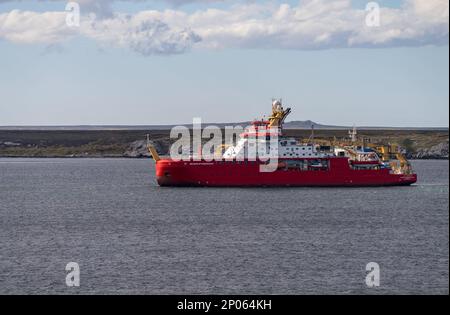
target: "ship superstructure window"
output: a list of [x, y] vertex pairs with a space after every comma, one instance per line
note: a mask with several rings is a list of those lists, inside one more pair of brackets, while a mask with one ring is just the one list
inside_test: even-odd
[[325, 159], [318, 159], [314, 160], [308, 159], [303, 160], [293, 159], [287, 159], [279, 164], [278, 170], [287, 171], [329, 171], [329, 161]]

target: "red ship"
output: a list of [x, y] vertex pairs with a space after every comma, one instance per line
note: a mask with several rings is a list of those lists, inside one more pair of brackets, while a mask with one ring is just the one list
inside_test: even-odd
[[[356, 136], [356, 129], [350, 132], [350, 138], [348, 142], [333, 143], [312, 139], [306, 143], [300, 143], [296, 139], [282, 136], [283, 121], [290, 112], [290, 108], [284, 109], [281, 102], [277, 100], [272, 103], [272, 115], [266, 120], [254, 121], [252, 126], [243, 132], [235, 145], [228, 146], [218, 159], [214, 159], [191, 156], [181, 160], [169, 158], [160, 158], [153, 147], [149, 145], [149, 150], [156, 162], [156, 176], [159, 186], [261, 187], [286, 186], [298, 187], [303, 186], [390, 186], [411, 185], [417, 181], [417, 176], [413, 171], [410, 164], [401, 152], [400, 148], [390, 145], [358, 144]], [[252, 145], [266, 145], [276, 137], [276, 164], [271, 171], [260, 171], [270, 162], [266, 159], [247, 157]]]

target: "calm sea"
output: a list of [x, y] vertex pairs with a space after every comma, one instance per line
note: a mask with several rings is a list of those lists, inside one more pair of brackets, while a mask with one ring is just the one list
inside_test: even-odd
[[[160, 188], [155, 183], [153, 162], [149, 160], [117, 159], [0, 159], [0, 294], [88, 293], [139, 294], [331, 294], [341, 293], [362, 294], [449, 293], [449, 161], [412, 161], [419, 175], [419, 183], [411, 187], [363, 188]], [[366, 266], [371, 261], [380, 265], [380, 286], [372, 289], [366, 286]], [[80, 267], [80, 287], [66, 287], [67, 262], [77, 262]]]

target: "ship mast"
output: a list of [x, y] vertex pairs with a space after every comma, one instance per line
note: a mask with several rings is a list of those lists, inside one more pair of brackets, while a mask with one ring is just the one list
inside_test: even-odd
[[356, 143], [357, 139], [357, 131], [356, 126], [353, 126], [353, 130], [349, 130], [348, 132], [352, 143]]

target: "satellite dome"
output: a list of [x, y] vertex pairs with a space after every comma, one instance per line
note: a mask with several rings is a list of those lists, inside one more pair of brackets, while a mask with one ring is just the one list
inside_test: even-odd
[[274, 107], [282, 106], [281, 100], [274, 100], [272, 104], [273, 108]]

